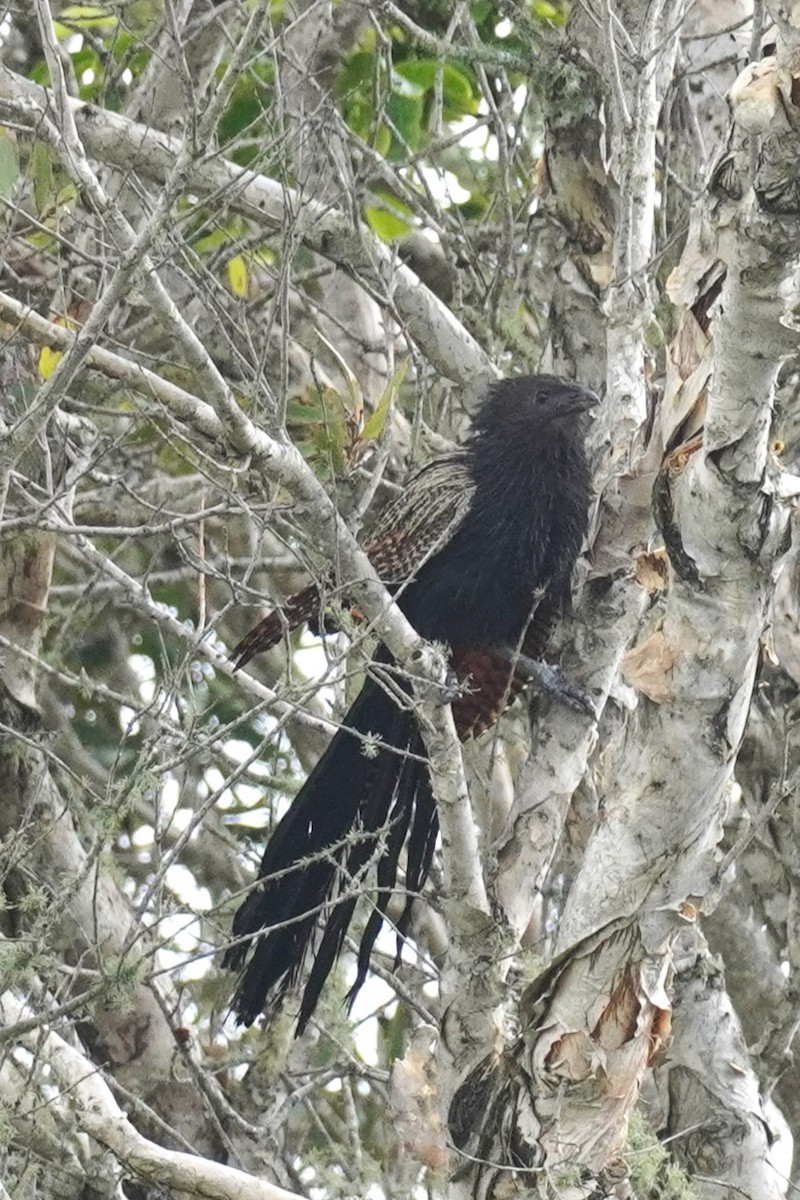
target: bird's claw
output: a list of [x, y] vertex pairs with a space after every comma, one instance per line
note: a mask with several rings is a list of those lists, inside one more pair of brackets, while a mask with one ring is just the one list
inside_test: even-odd
[[443, 682], [441, 690], [442, 694], [442, 702], [444, 705], [453, 703], [463, 696], [465, 689], [463, 681], [459, 680], [458, 676], [452, 667], [448, 667], [445, 680]]
[[516, 661], [516, 672], [534, 683], [545, 693], [566, 707], [595, 721], [599, 718], [593, 699], [582, 689], [566, 680], [558, 668], [524, 655], [519, 655]]

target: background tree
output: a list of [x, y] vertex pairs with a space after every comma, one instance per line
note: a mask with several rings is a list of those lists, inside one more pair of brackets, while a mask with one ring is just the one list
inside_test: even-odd
[[[800, 1086], [791, 1051], [798, 1018], [798, 546], [795, 532], [800, 15], [786, 0], [614, 0], [341, 4], [189, 1], [57, 6], [38, 0], [2, 9], [0, 84], [2, 407], [0, 411], [0, 1009], [0, 1196], [28, 1197], [613, 1195], [778, 1196], [792, 1186]], [[473, 401], [495, 372], [553, 370], [603, 392], [591, 440], [596, 482], [592, 534], [554, 655], [597, 700], [598, 723], [534, 699], [532, 730], [521, 704], [462, 755], [443, 696], [444, 660], [418, 640], [372, 576], [353, 536], [409, 470], [463, 432]], [[304, 1037], [293, 1041], [291, 1011], [244, 1035], [226, 1017], [232, 982], [217, 960], [266, 835], [343, 712], [376, 633], [414, 673], [440, 809], [442, 844], [401, 968], [392, 974], [392, 943], [379, 943], [372, 981], [349, 1018], [341, 1008], [349, 962]], [[335, 638], [296, 637], [234, 678], [226, 654], [267, 606], [332, 567], [366, 617]]]

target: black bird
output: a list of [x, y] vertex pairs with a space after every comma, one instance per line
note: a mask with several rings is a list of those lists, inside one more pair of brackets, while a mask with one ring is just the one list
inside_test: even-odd
[[[590, 482], [580, 417], [598, 401], [594, 394], [575, 384], [545, 375], [507, 379], [491, 385], [462, 447], [423, 466], [378, 519], [364, 547], [379, 574], [420, 636], [448, 644], [452, 669], [463, 690], [452, 706], [459, 736], [464, 740], [486, 730], [532, 677], [551, 684], [551, 671], [539, 662], [556, 616], [569, 594], [571, 574], [587, 530]], [[242, 973], [233, 1002], [238, 1021], [249, 1026], [263, 1009], [277, 1007], [306, 964], [312, 966], [302, 994], [297, 1033], [305, 1027], [344, 941], [364, 876], [373, 870], [378, 890], [361, 942], [351, 1000], [364, 979], [405, 847], [405, 891], [410, 898], [422, 891], [431, 863], [439, 825], [422, 740], [413, 711], [411, 688], [384, 646], [379, 646], [364, 685], [337, 732], [266, 845], [257, 886], [240, 907], [233, 921], [234, 944], [227, 950], [223, 964]], [[285, 628], [320, 620], [321, 593], [310, 585], [257, 625], [232, 652], [238, 668], [279, 640]], [[587, 706], [580, 694], [566, 689], [560, 697], [578, 708]], [[411, 900], [396, 924], [399, 938], [406, 932]]]

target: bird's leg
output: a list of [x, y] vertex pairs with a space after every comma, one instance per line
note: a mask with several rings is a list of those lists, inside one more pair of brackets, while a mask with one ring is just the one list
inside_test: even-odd
[[517, 676], [533, 683], [545, 693], [565, 706], [573, 710], [596, 720], [598, 715], [593, 701], [587, 693], [564, 678], [558, 668], [537, 660], [523, 653], [513, 655], [514, 669]]

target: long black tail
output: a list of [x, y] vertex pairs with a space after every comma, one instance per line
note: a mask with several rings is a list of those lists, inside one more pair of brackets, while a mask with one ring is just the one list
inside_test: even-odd
[[[350, 994], [351, 1000], [366, 976], [371, 953], [396, 881], [403, 846], [407, 843], [405, 875], [408, 899], [397, 929], [401, 936], [407, 928], [412, 897], [421, 890], [431, 865], [438, 825], [422, 739], [412, 710], [372, 677], [364, 685], [332, 741], [267, 843], [260, 870], [261, 886], [253, 890], [234, 916], [233, 937], [245, 940], [227, 950], [223, 965], [235, 970], [245, 967], [232, 1002], [239, 1022], [249, 1025], [266, 1007], [279, 1006], [288, 988], [296, 982], [306, 962], [314, 959], [303, 993], [297, 1029], [299, 1035], [313, 1012], [322, 989], [340, 951], [367, 873], [374, 867], [378, 892], [360, 944], [357, 978]], [[383, 650], [379, 667], [391, 672], [392, 662]], [[406, 690], [394, 676], [393, 686], [407, 701]]]

